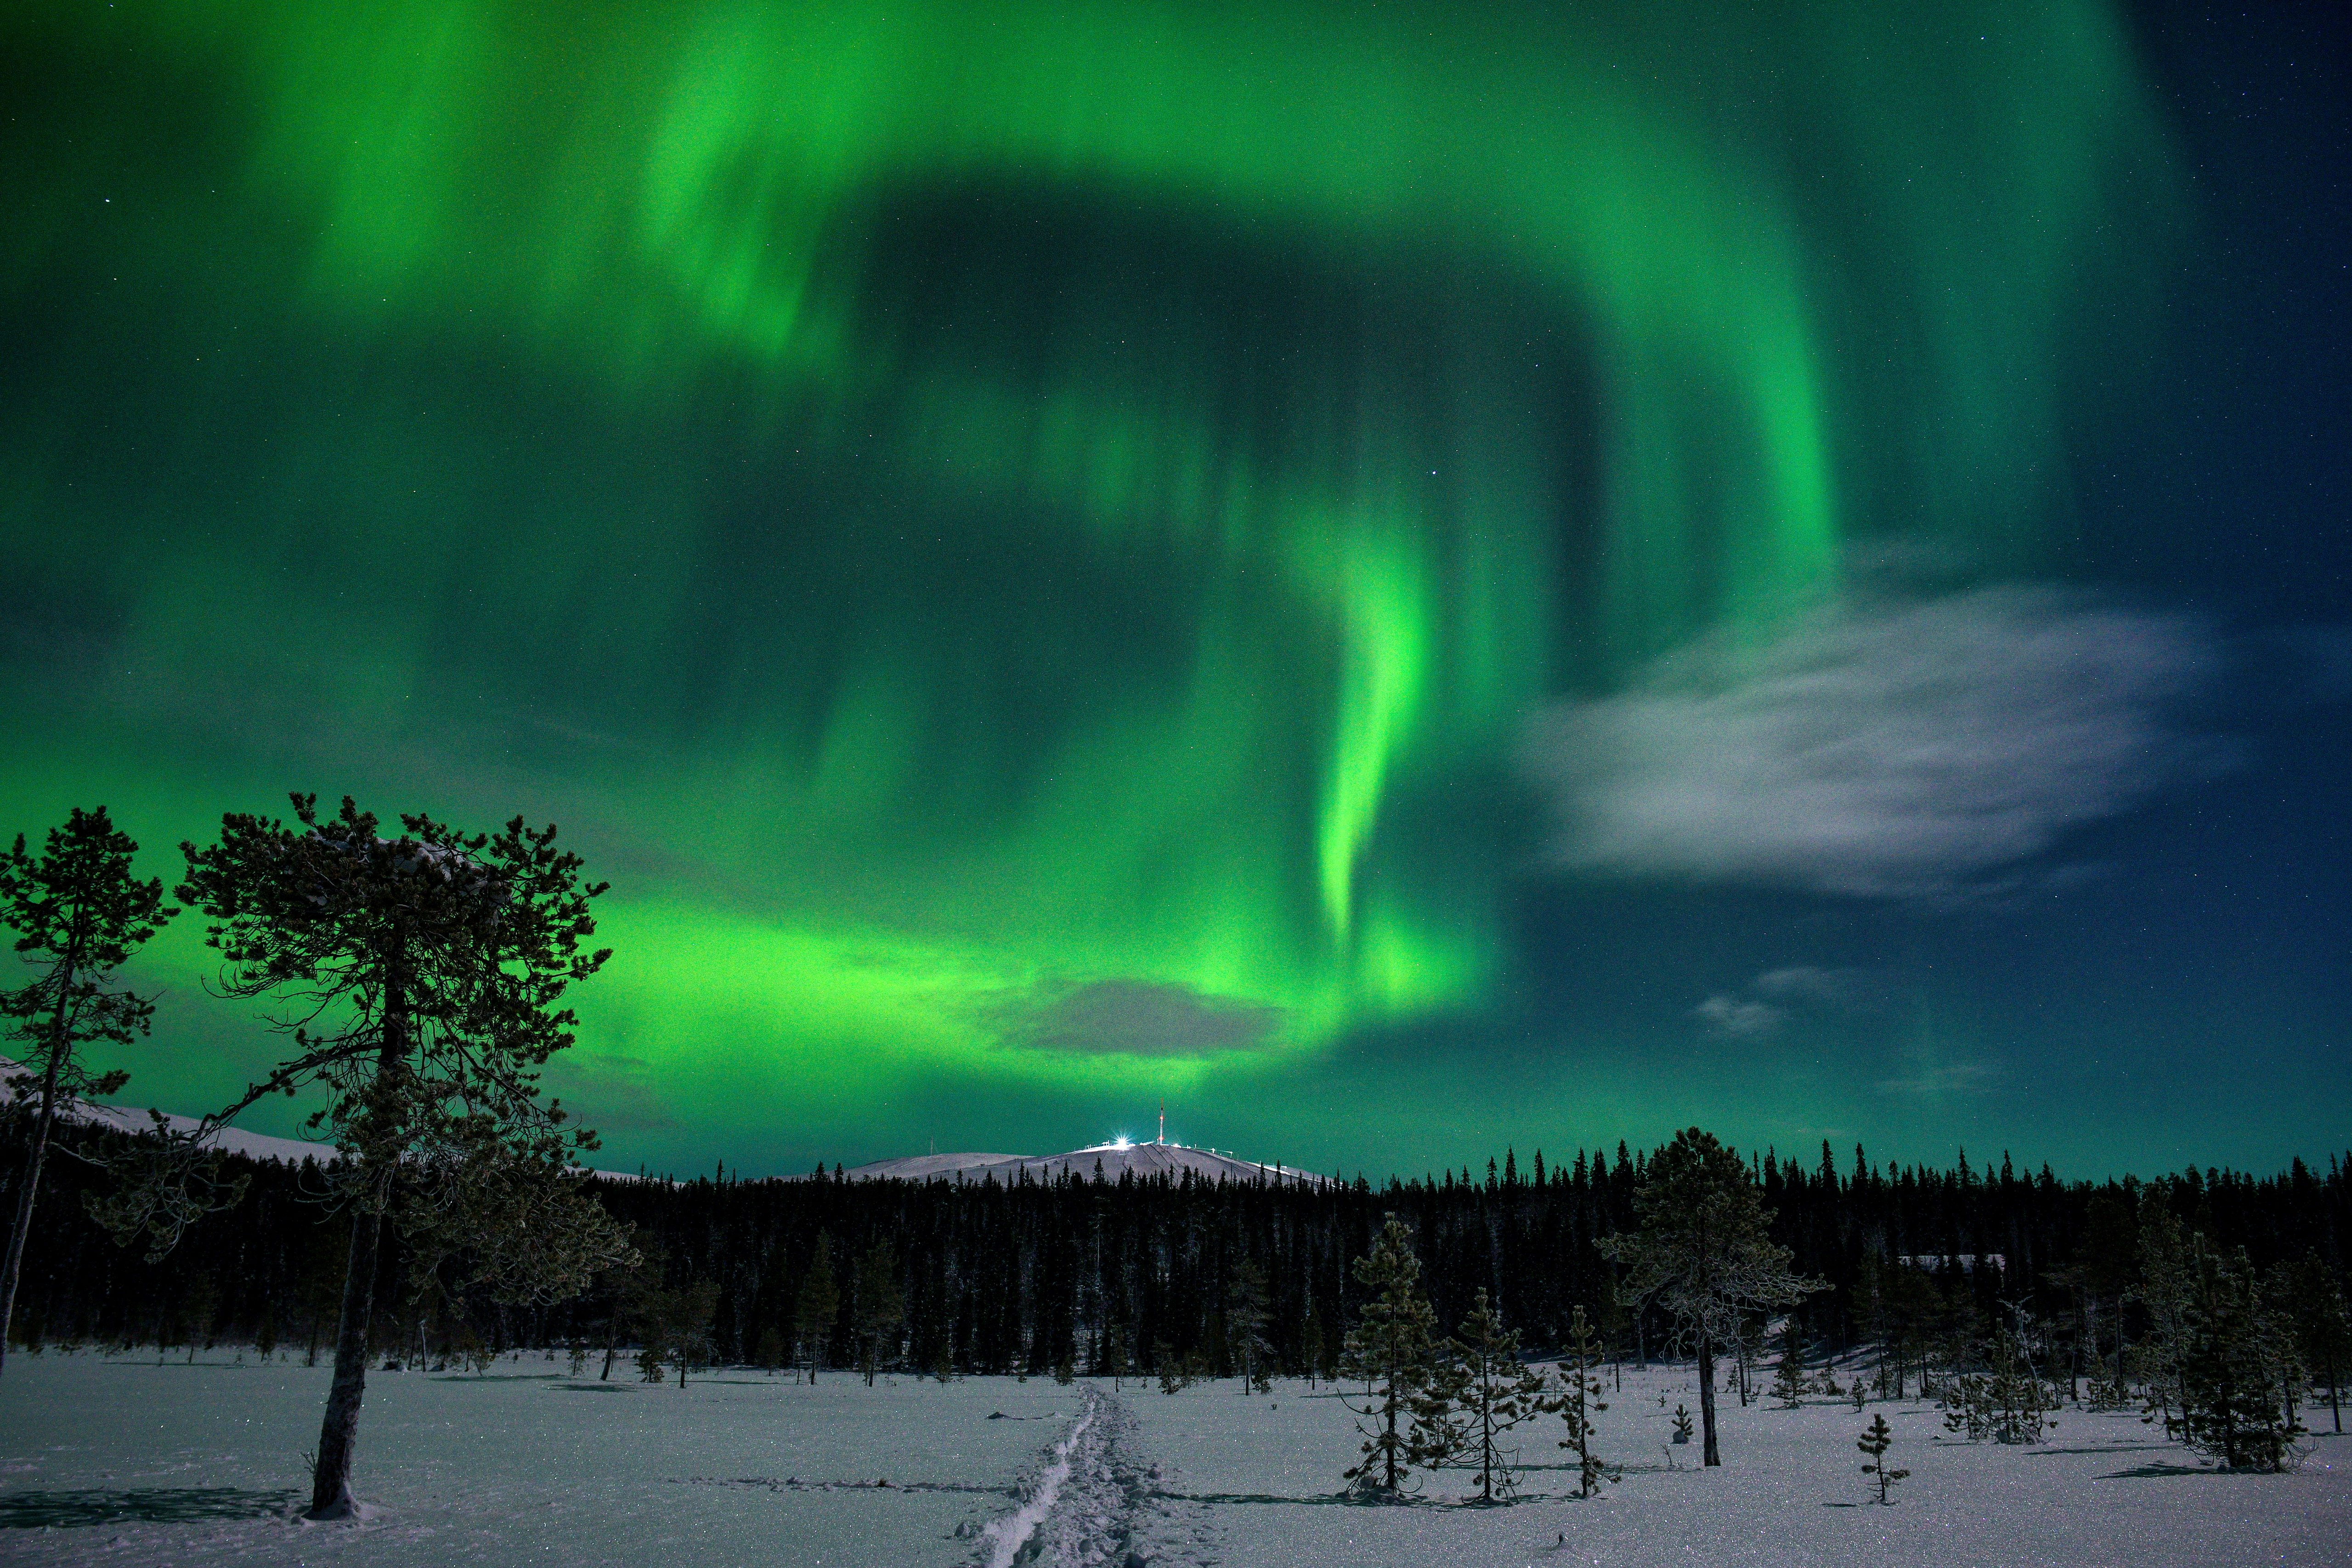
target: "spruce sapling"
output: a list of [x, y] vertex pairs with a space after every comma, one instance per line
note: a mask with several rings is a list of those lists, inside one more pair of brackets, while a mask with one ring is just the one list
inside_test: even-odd
[[1908, 1477], [1910, 1473], [1906, 1468], [1889, 1468], [1885, 1456], [1892, 1443], [1892, 1433], [1882, 1413], [1874, 1416], [1873, 1422], [1857, 1441], [1857, 1447], [1872, 1461], [1860, 1467], [1864, 1473], [1875, 1475], [1878, 1492], [1876, 1501], [1882, 1505], [1891, 1505], [1890, 1489], [1894, 1483]]
[[[1592, 1454], [1593, 1415], [1609, 1407], [1600, 1397], [1603, 1387], [1596, 1373], [1601, 1355], [1583, 1307], [1573, 1309], [1567, 1354], [1560, 1361], [1561, 1387], [1549, 1405], [1565, 1421], [1569, 1433], [1558, 1446], [1575, 1454], [1579, 1461], [1580, 1497], [1590, 1498], [1601, 1479], [1617, 1482], [1620, 1473]], [[1678, 1411], [1675, 1442], [1688, 1441], [1688, 1416]]]
[[1781, 1351], [1775, 1371], [1773, 1392], [1783, 1409], [1796, 1409], [1801, 1406], [1805, 1385], [1801, 1336], [1794, 1315], [1784, 1322]]

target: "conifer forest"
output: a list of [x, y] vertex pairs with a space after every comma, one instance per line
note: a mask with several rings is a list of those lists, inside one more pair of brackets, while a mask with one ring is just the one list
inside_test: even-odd
[[[1680, 1355], [1676, 1325], [1654, 1303], [1622, 1303], [1597, 1241], [1631, 1228], [1649, 1156], [1619, 1146], [1544, 1153], [1375, 1187], [1360, 1177], [1314, 1183], [848, 1181], [822, 1171], [799, 1178], [585, 1179], [646, 1260], [561, 1302], [522, 1307], [441, 1289], [388, 1235], [374, 1283], [376, 1350], [386, 1359], [460, 1364], [468, 1353], [584, 1345], [597, 1362], [618, 1346], [635, 1377], [646, 1345], [668, 1366], [779, 1365], [822, 1376], [876, 1365], [919, 1375], [1239, 1376], [1245, 1316], [1282, 1375], [1330, 1377], [1366, 1295], [1350, 1270], [1391, 1214], [1411, 1229], [1427, 1298], [1448, 1332], [1486, 1289], [1536, 1354], [1556, 1351], [1582, 1308], [1614, 1359]], [[1894, 1380], [1951, 1379], [1983, 1369], [2002, 1341], [2030, 1343], [2034, 1373], [2078, 1397], [2094, 1385], [2144, 1392], [2139, 1351], [2158, 1327], [2148, 1269], [2184, 1267], [2185, 1247], [2247, 1277], [2273, 1311], [2307, 1323], [2298, 1381], [2326, 1405], [2333, 1379], [2352, 1375], [2352, 1344], [2309, 1304], [2341, 1300], [2352, 1237], [2352, 1166], [2264, 1174], [2191, 1170], [2147, 1181], [2076, 1184], [1999, 1163], [1887, 1169], [1825, 1147], [1810, 1162], [1765, 1152], [1752, 1164], [1774, 1240], [1822, 1288], [1786, 1315], [1808, 1361], [1870, 1347]], [[104, 1180], [68, 1159], [51, 1167], [58, 1194], [40, 1210], [18, 1309], [17, 1339], [187, 1352], [234, 1342], [315, 1353], [332, 1340], [344, 1263], [341, 1227], [329, 1224], [317, 1168], [246, 1162], [243, 1201], [197, 1222], [161, 1262], [113, 1243], [82, 1216], [80, 1197]], [[1726, 1352], [1759, 1400], [1786, 1345], [1759, 1318]], [[820, 1244], [827, 1250], [833, 1310], [814, 1322], [802, 1310]]]

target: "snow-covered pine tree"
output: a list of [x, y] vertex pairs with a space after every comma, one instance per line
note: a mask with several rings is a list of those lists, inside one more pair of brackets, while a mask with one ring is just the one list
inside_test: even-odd
[[[1592, 1450], [1595, 1415], [1610, 1407], [1601, 1397], [1602, 1385], [1597, 1373], [1601, 1352], [1582, 1305], [1573, 1308], [1567, 1343], [1559, 1364], [1559, 1385], [1549, 1406], [1562, 1416], [1568, 1430], [1559, 1446], [1577, 1456], [1580, 1478], [1580, 1496], [1590, 1498], [1601, 1479], [1617, 1482], [1620, 1472], [1596, 1457]], [[1689, 1424], [1687, 1415], [1677, 1407], [1676, 1441], [1687, 1441]]]
[[811, 1265], [801, 1284], [795, 1303], [794, 1326], [807, 1383], [815, 1383], [817, 1368], [824, 1363], [825, 1343], [830, 1337], [839, 1308], [838, 1290], [831, 1258], [830, 1234], [821, 1230], [815, 1239]]
[[1677, 1444], [1688, 1444], [1694, 1433], [1693, 1419], [1685, 1407], [1678, 1404], [1674, 1411], [1673, 1441]]
[[[129, 1080], [125, 1071], [93, 1071], [80, 1053], [89, 1044], [124, 1045], [149, 1033], [153, 1004], [115, 983], [115, 971], [180, 911], [163, 905], [161, 879], [140, 882], [130, 874], [137, 843], [114, 827], [103, 805], [91, 814], [74, 807], [65, 826], [50, 829], [40, 856], [28, 855], [22, 834], [0, 862], [0, 920], [19, 933], [13, 949], [35, 973], [24, 986], [0, 994], [0, 1037], [24, 1042], [19, 1072], [10, 1076], [13, 1103], [29, 1110], [32, 1124], [0, 1281], [0, 1359], [5, 1357], [25, 1251], [51, 1133], [59, 1115], [83, 1098], [116, 1093]], [[230, 1203], [242, 1194], [242, 1186], [218, 1195]]]
[[1481, 1288], [1453, 1343], [1454, 1358], [1461, 1372], [1458, 1391], [1451, 1391], [1464, 1459], [1479, 1470], [1481, 1501], [1493, 1501], [1498, 1491], [1507, 1499], [1517, 1489], [1510, 1463], [1517, 1450], [1505, 1448], [1499, 1439], [1511, 1429], [1550, 1408], [1548, 1376], [1521, 1361], [1519, 1334], [1504, 1327], [1500, 1313]]
[[1345, 1400], [1357, 1417], [1362, 1459], [1345, 1474], [1359, 1490], [1399, 1495], [1414, 1462], [1414, 1402], [1426, 1394], [1436, 1363], [1435, 1316], [1418, 1286], [1420, 1268], [1406, 1226], [1391, 1214], [1367, 1256], [1354, 1260], [1350, 1270], [1370, 1296], [1346, 1338], [1339, 1370], [1343, 1378], [1365, 1385], [1362, 1395]]
[[1890, 1489], [1893, 1484], [1910, 1476], [1908, 1469], [1890, 1468], [1885, 1458], [1892, 1444], [1892, 1432], [1882, 1413], [1874, 1416], [1873, 1422], [1857, 1441], [1857, 1447], [1870, 1460], [1860, 1468], [1865, 1473], [1874, 1475], [1877, 1488], [1876, 1501], [1882, 1505], [1891, 1504]]

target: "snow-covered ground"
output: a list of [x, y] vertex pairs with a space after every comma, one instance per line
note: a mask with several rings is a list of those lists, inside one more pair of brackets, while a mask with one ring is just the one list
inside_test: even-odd
[[363, 1527], [298, 1523], [304, 1453], [315, 1441], [327, 1371], [212, 1353], [193, 1365], [51, 1353], [12, 1356], [0, 1381], [0, 1562], [38, 1563], [295, 1563], [882, 1565], [1055, 1563], [1178, 1568], [1566, 1564], [2184, 1565], [2352, 1563], [2352, 1438], [2316, 1436], [2303, 1470], [2278, 1478], [2216, 1474], [2129, 1415], [2063, 1412], [2053, 1438], [2038, 1447], [1971, 1446], [1943, 1434], [1939, 1411], [1916, 1403], [1882, 1407], [1897, 1434], [1893, 1461], [1912, 1470], [1891, 1509], [1871, 1505], [1853, 1439], [1869, 1417], [1823, 1399], [1794, 1413], [1724, 1402], [1725, 1468], [1698, 1471], [1696, 1446], [1668, 1448], [1672, 1405], [1697, 1404], [1687, 1370], [1631, 1373], [1599, 1425], [1602, 1450], [1627, 1471], [1600, 1500], [1574, 1500], [1572, 1472], [1557, 1468], [1557, 1420], [1524, 1429], [1521, 1497], [1508, 1508], [1461, 1503], [1475, 1478], [1449, 1470], [1405, 1506], [1349, 1505], [1337, 1495], [1355, 1447], [1350, 1416], [1328, 1389], [1243, 1398], [1230, 1383], [1163, 1396], [1156, 1388], [976, 1378], [950, 1384], [829, 1374], [814, 1388], [738, 1371], [679, 1388], [572, 1379], [545, 1360], [502, 1361], [489, 1376], [373, 1373], [362, 1427], [360, 1492], [382, 1512]]

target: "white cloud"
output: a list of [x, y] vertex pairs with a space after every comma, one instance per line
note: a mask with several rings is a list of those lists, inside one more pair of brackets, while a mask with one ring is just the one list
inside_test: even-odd
[[1786, 1016], [1784, 1010], [1765, 1003], [1718, 994], [1701, 1003], [1694, 1011], [1717, 1034], [1730, 1038], [1756, 1038], [1771, 1033]]
[[1832, 603], [1758, 646], [1717, 637], [1660, 661], [1619, 696], [1557, 706], [1530, 721], [1522, 763], [1558, 810], [1551, 861], [1591, 872], [1779, 884], [1852, 895], [1936, 895], [1960, 891], [2047, 851], [2069, 830], [2122, 812], [2216, 750], [2184, 729], [2178, 709], [2206, 682], [2216, 660], [2209, 636], [2191, 619], [2107, 605], [2055, 588], [2003, 585], [1908, 604]]
[[1795, 965], [1764, 972], [1738, 990], [1710, 995], [1692, 1011], [1717, 1037], [1751, 1040], [1769, 1035], [1794, 1016], [1868, 1006], [1863, 989], [1870, 973], [1861, 969]]

